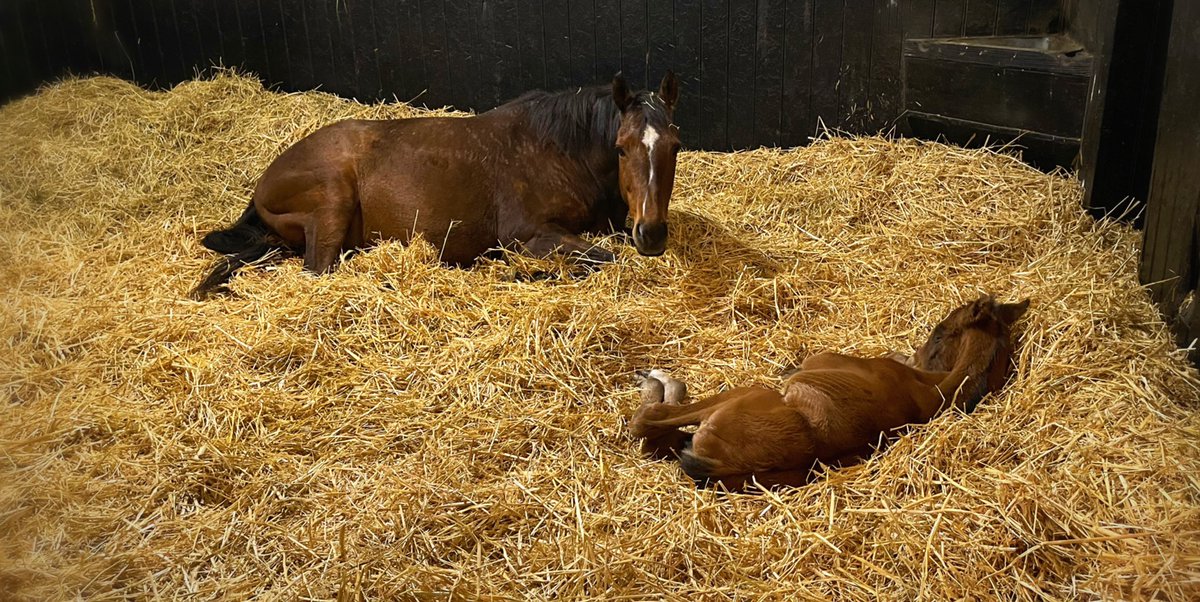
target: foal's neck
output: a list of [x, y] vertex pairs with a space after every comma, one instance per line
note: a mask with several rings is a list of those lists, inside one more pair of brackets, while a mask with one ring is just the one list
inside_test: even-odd
[[992, 385], [990, 377], [996, 362], [1008, 362], [1008, 354], [1004, 353], [1006, 341], [981, 331], [973, 331], [960, 349], [954, 365], [949, 373], [937, 386], [946, 399], [953, 397], [953, 406], [961, 410], [972, 408], [990, 391]]

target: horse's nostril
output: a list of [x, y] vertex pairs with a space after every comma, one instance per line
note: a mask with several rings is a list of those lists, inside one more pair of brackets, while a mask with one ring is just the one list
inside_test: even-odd
[[667, 224], [664, 222], [657, 222], [648, 224], [640, 222], [637, 226], [637, 237], [648, 242], [653, 241], [657, 241], [665, 239], [667, 235]]

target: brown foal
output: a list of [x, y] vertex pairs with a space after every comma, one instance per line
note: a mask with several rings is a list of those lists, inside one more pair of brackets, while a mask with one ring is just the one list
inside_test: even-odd
[[[1029, 300], [1005, 305], [987, 295], [956, 309], [938, 325], [912, 359], [862, 358], [827, 352], [807, 358], [798, 370], [785, 380], [782, 392], [758, 386], [735, 388], [694, 403], [680, 405], [687, 392], [682, 383], [657, 370], [644, 375], [641, 406], [630, 423], [633, 436], [643, 439], [642, 451], [656, 458], [678, 457], [684, 471], [698, 483], [719, 484], [732, 491], [742, 490], [755, 482], [764, 487], [802, 485], [810, 480], [817, 463], [838, 466], [853, 463], [870, 454], [886, 433], [904, 425], [926, 423], [948, 406], [969, 411], [988, 393], [1002, 386], [1011, 370], [1012, 326], [1028, 309]], [[694, 435], [678, 428], [698, 424]]]

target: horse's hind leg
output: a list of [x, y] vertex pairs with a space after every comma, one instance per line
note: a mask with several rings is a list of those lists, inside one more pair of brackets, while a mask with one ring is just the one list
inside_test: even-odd
[[676, 457], [681, 449], [690, 441], [691, 435], [674, 427], [647, 427], [642, 419], [647, 409], [659, 405], [674, 405], [680, 401], [678, 380], [671, 384], [671, 390], [667, 391], [667, 383], [674, 380], [665, 381], [656, 375], [659, 371], [655, 370], [638, 376], [642, 377], [641, 393], [641, 406], [631, 422], [631, 429], [635, 437], [643, 439], [641, 449], [643, 453], [655, 459], [668, 459]]
[[327, 194], [327, 198], [313, 211], [305, 228], [305, 245], [304, 268], [316, 274], [324, 274], [330, 272], [344, 249], [349, 229], [358, 208], [348, 190], [336, 195]]

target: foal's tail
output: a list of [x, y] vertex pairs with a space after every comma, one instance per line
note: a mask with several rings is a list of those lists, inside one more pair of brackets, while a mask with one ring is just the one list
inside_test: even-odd
[[191, 293], [192, 299], [201, 300], [224, 289], [232, 276], [240, 269], [246, 265], [261, 259], [273, 250], [285, 248], [272, 233], [256, 211], [253, 200], [234, 224], [227, 229], [210, 232], [202, 240], [202, 244], [209, 249], [225, 255], [214, 263], [209, 274]]

